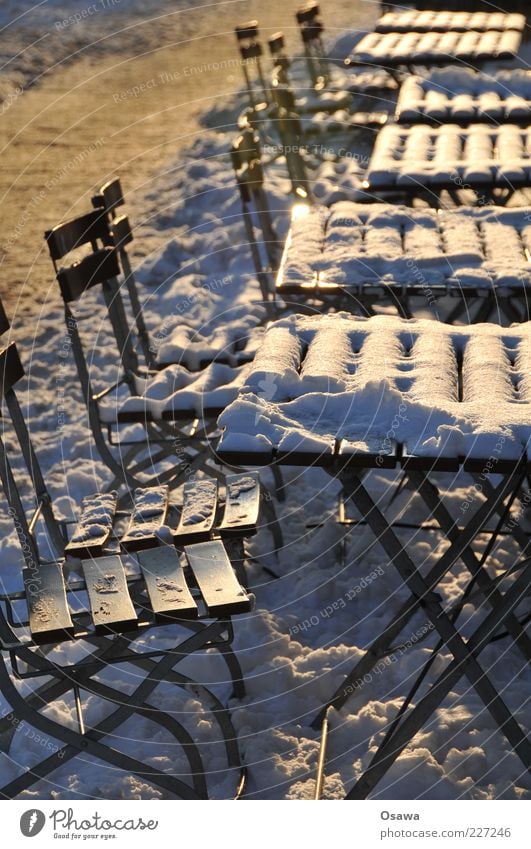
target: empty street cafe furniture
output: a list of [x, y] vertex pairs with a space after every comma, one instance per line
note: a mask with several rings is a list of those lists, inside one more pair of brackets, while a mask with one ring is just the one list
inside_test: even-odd
[[[430, 689], [420, 697], [405, 699], [390, 730], [348, 794], [348, 798], [366, 798], [399, 755], [463, 676], [476, 693], [499, 733], [504, 735], [526, 771], [531, 768], [531, 745], [510, 706], [510, 691], [500, 694], [490, 671], [481, 665], [481, 652], [493, 638], [508, 640], [504, 651], [521, 654], [529, 663], [531, 646], [520, 611], [531, 584], [529, 540], [517, 518], [531, 466], [531, 322], [505, 328], [492, 324], [455, 327], [430, 320], [407, 320], [390, 316], [357, 317], [344, 313], [321, 316], [290, 316], [271, 324], [238, 397], [218, 419], [223, 432], [217, 451], [224, 462], [254, 465], [278, 464], [321, 469], [342, 483], [344, 496], [369, 527], [388, 558], [386, 570], [396, 570], [410, 597], [389, 602], [389, 621], [315, 718], [317, 728], [324, 717], [330, 748], [334, 740], [331, 708], [339, 710], [352, 694], [358, 691], [377, 662], [388, 655], [417, 615], [428, 627], [437, 654], [442, 644], [451, 657], [443, 670], [426, 667]], [[424, 522], [431, 521], [445, 543], [436, 559], [422, 569], [412, 558], [400, 530], [394, 526], [394, 493], [405, 488]], [[492, 572], [491, 555], [507, 522], [518, 551], [509, 569]], [[452, 579], [452, 569], [465, 567], [470, 577], [450, 603], [443, 603], [443, 583]], [[452, 506], [452, 491], [457, 479], [474, 483], [474, 496], [461, 511]], [[373, 483], [387, 474], [391, 500], [374, 495]], [[459, 615], [465, 604], [475, 608], [473, 627], [462, 630]], [[385, 673], [380, 682], [385, 692]]]

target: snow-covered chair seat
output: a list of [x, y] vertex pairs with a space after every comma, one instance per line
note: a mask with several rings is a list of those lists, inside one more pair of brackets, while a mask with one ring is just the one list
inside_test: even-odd
[[490, 30], [502, 32], [508, 30], [524, 31], [526, 19], [524, 15], [515, 13], [491, 12], [421, 11], [415, 9], [398, 12], [388, 12], [379, 19], [375, 27], [375, 32], [386, 33], [392, 32], [405, 33], [412, 31], [421, 32], [444, 32], [451, 31], [466, 32], [471, 30], [481, 32]]
[[[214, 692], [201, 681], [182, 677], [174, 667], [197, 652], [212, 654], [210, 664], [221, 663], [223, 679], [232, 681], [234, 697], [245, 695], [244, 677], [231, 647], [233, 636], [232, 616], [252, 611], [253, 598], [245, 589], [245, 537], [256, 533], [260, 506], [260, 483], [256, 472], [227, 475], [221, 500], [217, 478], [191, 479], [185, 484], [178, 504], [171, 504], [166, 484], [135, 489], [132, 509], [117, 512], [117, 493], [113, 491], [86, 496], [67, 544], [67, 523], [57, 517], [15, 390], [24, 373], [15, 342], [0, 349], [2, 416], [13, 432], [7, 443], [0, 437], [0, 483], [20, 548], [20, 572], [3, 585], [0, 600], [0, 691], [19, 722], [35, 728], [57, 741], [58, 761], [48, 752], [26, 773], [2, 782], [2, 798], [12, 798], [80, 753], [172, 794], [192, 799], [208, 797], [207, 777], [191, 725], [187, 730], [153, 698], [157, 685], [167, 681], [190, 688], [201, 707], [198, 718], [212, 710], [216, 741], [223, 735], [229, 768], [235, 772], [237, 788], [246, 783], [230, 715]], [[132, 719], [140, 730], [149, 699], [149, 720], [164, 730], [172, 747], [182, 746], [192, 776], [188, 781], [154, 765], [145, 752], [146, 742], [139, 737], [140, 751], [129, 754], [105, 739], [113, 729]], [[22, 662], [25, 679], [39, 678], [38, 693], [16, 687], [17, 667]], [[75, 702], [79, 727], [64, 722], [60, 706], [65, 700]], [[84, 727], [85, 693], [90, 693], [91, 704], [101, 698], [86, 733]], [[124, 690], [123, 664], [134, 670], [135, 685]], [[0, 335], [10, 328], [0, 304]], [[3, 750], [8, 751], [12, 735], [7, 734]], [[112, 673], [103, 684], [100, 672]], [[47, 645], [53, 657], [39, 648]], [[222, 646], [216, 659], [216, 642]], [[204, 728], [200, 736], [204, 749]]]
[[439, 124], [447, 122], [463, 124], [478, 122], [511, 123], [529, 123], [531, 119], [531, 72], [523, 69], [501, 71], [494, 75], [479, 73], [467, 68], [448, 68], [433, 70], [427, 77], [413, 76], [406, 79], [401, 88], [396, 111], [396, 119], [400, 124], [429, 123]]
[[147, 378], [135, 377], [135, 389], [137, 394], [128, 394], [126, 398], [107, 399], [100, 406], [100, 413], [102, 421], [108, 424], [116, 423], [153, 422], [164, 420], [174, 421], [210, 417], [221, 410], [234, 399], [245, 378], [249, 365], [240, 366], [235, 368], [223, 363], [211, 363], [200, 371], [192, 372], [180, 365], [170, 365]]
[[385, 126], [377, 138], [367, 173], [367, 182], [370, 187], [406, 188], [413, 191], [424, 186], [437, 188], [496, 187], [527, 186], [531, 180], [531, 129], [508, 124], [498, 127], [480, 124], [474, 125], [466, 129], [454, 124], [446, 124], [434, 129], [420, 124], [407, 128], [397, 125]]
[[277, 280], [277, 293], [282, 294], [306, 293], [310, 297], [320, 291], [325, 294], [335, 287], [362, 292], [367, 288], [389, 287], [412, 294], [439, 287], [447, 291], [468, 289], [474, 292], [521, 292], [531, 286], [531, 208], [505, 209], [497, 207], [463, 208], [448, 210], [419, 209], [387, 204], [367, 204], [342, 201], [329, 207], [297, 205], [293, 208], [291, 223]]
[[286, 462], [327, 464], [350, 453], [372, 456], [376, 465], [397, 463], [400, 458], [413, 457], [472, 463], [495, 456], [497, 462], [515, 463], [526, 454], [531, 437], [531, 322], [504, 328], [490, 323], [456, 328], [430, 319], [408, 320], [390, 316], [357, 317], [345, 312], [329, 315], [291, 316], [272, 323], [237, 399], [218, 417], [223, 433], [218, 449], [222, 457], [246, 455], [267, 462], [276, 457]]
[[[125, 284], [120, 282], [119, 244], [115, 244], [106, 215], [99, 209], [61, 225], [45, 233], [64, 303], [67, 329], [94, 439], [101, 457], [119, 481], [124, 481], [130, 488], [147, 483], [138, 473], [161, 464], [159, 482], [178, 482], [192, 461], [195, 469], [207, 466], [210, 455], [208, 443], [210, 425], [216, 421], [206, 418], [211, 411], [217, 411], [233, 398], [243, 366], [229, 364], [238, 363], [247, 338], [238, 321], [216, 336], [215, 344], [223, 346], [217, 350], [201, 335], [193, 336], [185, 326], [176, 336], [161, 334], [164, 343], [160, 346], [167, 356], [174, 355], [180, 362], [165, 366], [157, 362], [157, 369], [147, 369], [134, 343], [135, 339], [127, 320], [127, 309], [123, 297]], [[114, 352], [115, 369], [109, 374], [103, 365], [94, 365], [94, 327], [89, 325], [95, 309], [101, 311], [97, 323], [96, 352], [102, 345], [102, 339], [107, 339], [108, 354]], [[93, 298], [89, 310], [78, 309], [87, 290], [101, 287], [106, 310], [97, 298]], [[85, 255], [72, 265], [62, 264], [70, 252], [85, 249]], [[256, 320], [255, 312], [251, 307], [241, 321], [245, 328], [250, 328]], [[200, 417], [200, 424], [194, 439], [190, 439], [188, 427]], [[118, 455], [116, 449], [125, 443], [136, 449]], [[95, 392], [93, 380], [103, 383], [103, 391]], [[122, 423], [137, 423], [135, 428], [121, 428]], [[243, 359], [252, 357], [252, 346]], [[107, 214], [113, 214], [113, 209], [106, 208]]]
[[360, 64], [382, 65], [388, 67], [407, 67], [417, 64], [435, 65], [459, 62], [481, 62], [512, 59], [517, 54], [522, 38], [522, 33], [516, 30], [498, 30], [457, 32], [453, 30], [444, 32], [423, 32], [411, 31], [405, 32], [369, 33], [360, 40], [346, 61], [347, 65], [354, 66]]
[[[92, 199], [93, 207], [102, 211], [104, 218], [102, 225], [107, 224], [109, 229], [108, 237], [116, 246], [126, 283], [121, 289], [121, 296], [127, 291], [134, 320], [134, 326], [127, 321], [127, 310], [121, 310], [121, 321], [124, 325], [124, 334], [132, 339], [136, 336], [147, 365], [154, 369], [163, 368], [169, 364], [177, 363], [193, 370], [215, 361], [236, 365], [251, 360], [259, 340], [261, 331], [259, 326], [264, 316], [263, 308], [259, 306], [234, 307], [230, 316], [224, 316], [224, 326], [208, 338], [205, 331], [199, 332], [187, 325], [185, 321], [176, 319], [174, 327], [167, 329], [167, 321], [163, 322], [163, 330], [150, 335], [146, 326], [137, 285], [128, 254], [128, 248], [133, 240], [133, 235], [127, 216], [123, 214], [124, 197], [120, 179], [115, 177], [101, 187]], [[257, 337], [253, 343], [251, 336]]]

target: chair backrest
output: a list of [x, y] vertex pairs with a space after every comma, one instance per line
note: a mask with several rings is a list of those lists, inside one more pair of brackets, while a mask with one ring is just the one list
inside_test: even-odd
[[[259, 34], [258, 21], [252, 20], [239, 25], [235, 27], [235, 33], [242, 61], [242, 69], [250, 102], [252, 109], [257, 108], [258, 104], [256, 86], [260, 89], [258, 97], [262, 96], [266, 104], [269, 100], [268, 92], [261, 66], [261, 58], [263, 54], [263, 50], [258, 38]], [[254, 79], [250, 72], [251, 67], [255, 67], [256, 75]]]
[[103, 210], [107, 216], [114, 245], [118, 251], [136, 327], [136, 330], [146, 363], [150, 369], [156, 367], [155, 358], [145, 322], [138, 289], [127, 251], [127, 247], [133, 242], [133, 235], [128, 216], [117, 212], [124, 205], [125, 201], [120, 179], [115, 178], [102, 185], [98, 193], [93, 196], [92, 203], [95, 208]]
[[[0, 480], [19, 539], [23, 555], [27, 566], [35, 566], [39, 561], [39, 555], [33, 531], [38, 519], [42, 516], [47, 529], [52, 550], [56, 556], [62, 554], [64, 547], [64, 539], [52, 508], [51, 499], [44, 482], [44, 478], [16, 394], [15, 387], [24, 375], [24, 371], [15, 342], [0, 340], [0, 403], [4, 420], [8, 418], [12, 424], [15, 441], [10, 441], [6, 444], [0, 434]], [[21, 455], [32, 486], [34, 504], [28, 517], [13, 470], [14, 461], [18, 461]], [[4, 335], [11, 327], [0, 301], [0, 336]]]
[[[279, 262], [279, 240], [274, 229], [265, 191], [259, 136], [252, 127], [248, 126], [236, 138], [231, 149], [231, 158], [241, 196], [243, 218], [255, 268], [264, 301], [270, 300], [273, 285], [273, 274]], [[259, 224], [266, 256], [264, 262], [261, 256], [260, 248], [254, 225], [255, 217]]]
[[[77, 322], [72, 312], [71, 304], [79, 300], [86, 291], [96, 286], [101, 286], [112, 328], [126, 376], [138, 371], [138, 359], [118, 278], [121, 273], [119, 255], [105, 209], [96, 209], [91, 212], [73, 219], [45, 232], [45, 236], [48, 246], [65, 306], [67, 324], [72, 335], [74, 354], [85, 357], [77, 328]], [[67, 264], [61, 264], [70, 253], [83, 248], [89, 249], [81, 259], [73, 259]]]
[[322, 35], [324, 28], [320, 16], [320, 9], [317, 3], [310, 2], [301, 7], [296, 13], [296, 18], [299, 25], [309, 72], [313, 85], [327, 85], [329, 74], [328, 64], [324, 52], [322, 41]]

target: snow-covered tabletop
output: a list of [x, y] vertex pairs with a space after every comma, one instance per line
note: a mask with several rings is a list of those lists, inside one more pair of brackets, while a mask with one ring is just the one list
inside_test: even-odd
[[340, 454], [373, 455], [381, 463], [401, 445], [408, 456], [427, 458], [491, 459], [493, 469], [500, 460], [518, 461], [531, 439], [531, 322], [504, 328], [490, 323], [456, 328], [432, 320], [406, 320], [390, 316], [358, 317], [343, 313], [322, 316], [291, 316], [272, 323], [236, 400], [218, 418], [223, 435], [218, 448], [221, 456], [247, 455], [247, 462], [294, 461], [327, 464]]
[[435, 65], [459, 62], [482, 62], [513, 59], [518, 52], [522, 38], [522, 33], [516, 30], [497, 31], [499, 30], [457, 32], [453, 30], [445, 32], [418, 32], [414, 31], [381, 33], [373, 32], [366, 35], [355, 47], [346, 61], [346, 65], [371, 64], [395, 67], [423, 64]]
[[375, 31], [380, 33], [397, 32], [403, 33], [412, 31], [421, 32], [438, 32], [457, 31], [466, 32], [470, 30], [484, 32], [488, 30], [499, 31], [514, 30], [522, 32], [525, 27], [526, 20], [524, 15], [515, 13], [491, 12], [419, 11], [415, 9], [398, 12], [389, 12], [383, 15], [376, 24]]
[[446, 187], [457, 189], [478, 186], [508, 187], [529, 185], [531, 178], [531, 129], [508, 124], [498, 127], [480, 124], [464, 129], [456, 124], [446, 124], [436, 129], [419, 124], [409, 128], [397, 125], [387, 125], [378, 135], [368, 169], [367, 180], [370, 187], [406, 187], [410, 189], [421, 186]]
[[521, 69], [500, 71], [494, 75], [479, 73], [467, 68], [446, 68], [434, 70], [425, 77], [412, 76], [405, 80], [401, 88], [396, 111], [396, 120], [403, 124], [423, 122], [434, 123], [454, 122], [458, 123], [487, 122], [528, 123], [531, 118], [531, 72]]
[[399, 288], [413, 294], [428, 286], [474, 294], [480, 290], [510, 293], [531, 285], [531, 208], [505, 209], [499, 207], [463, 208], [448, 210], [418, 209], [388, 204], [366, 204], [341, 201], [328, 208], [320, 205], [295, 205], [277, 279], [277, 293], [305, 294], [309, 297], [332, 292], [337, 286], [354, 290], [381, 285]]

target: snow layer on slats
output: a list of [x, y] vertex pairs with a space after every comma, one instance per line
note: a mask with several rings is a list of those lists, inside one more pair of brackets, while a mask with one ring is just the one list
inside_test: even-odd
[[494, 75], [479, 73], [467, 68], [447, 68], [434, 70], [425, 77], [411, 76], [402, 85], [396, 111], [397, 119], [400, 123], [413, 123], [424, 119], [435, 122], [450, 121], [464, 122], [481, 121], [509, 122], [522, 120], [531, 116], [531, 72], [523, 69], [501, 71]]
[[94, 494], [83, 498], [81, 515], [70, 540], [70, 544], [82, 544], [92, 539], [101, 537], [111, 532], [116, 506], [117, 493], [114, 491], [107, 493]]
[[[471, 185], [498, 185], [507, 186], [508, 182], [526, 185], [531, 178], [531, 129], [509, 124], [498, 127], [480, 124], [464, 129], [454, 124], [447, 124], [439, 130], [420, 125], [407, 128], [397, 125], [386, 126], [378, 135], [368, 171], [368, 180], [372, 187], [384, 186], [445, 185], [453, 182], [456, 188], [462, 187], [462, 181]], [[444, 138], [444, 149], [440, 144]]]
[[114, 405], [110, 403], [101, 409], [102, 419], [109, 422], [115, 422], [120, 414], [150, 414], [158, 420], [166, 413], [174, 413], [180, 415], [200, 415], [207, 409], [221, 409], [234, 400], [249, 370], [249, 365], [237, 367], [219, 363], [213, 363], [198, 372], [190, 372], [180, 365], [168, 366], [147, 380], [137, 380], [137, 394]]
[[524, 15], [515, 13], [509, 14], [501, 12], [485, 12], [427, 11], [408, 10], [401, 12], [388, 12], [379, 19], [374, 31], [383, 33], [394, 32], [403, 33], [411, 31], [422, 32], [473, 31], [484, 32], [489, 30], [498, 31], [513, 30], [524, 31], [526, 20]]
[[[291, 232], [287, 240], [283, 267], [278, 280], [279, 286], [298, 284], [302, 286], [313, 282], [349, 286], [379, 282], [411, 286], [456, 284], [484, 288], [531, 285], [531, 266], [524, 252], [531, 247], [531, 208], [509, 209], [490, 207], [439, 211], [380, 204], [358, 204], [342, 200], [328, 209], [318, 206], [308, 208], [302, 216], [300, 208], [292, 222]], [[309, 250], [304, 252], [304, 234], [309, 236]]]
[[252, 369], [238, 397], [218, 419], [223, 431], [222, 448], [226, 450], [274, 448], [284, 450], [298, 442], [305, 446], [329, 445], [340, 439], [370, 442], [392, 437], [417, 455], [489, 457], [494, 451], [498, 457], [518, 458], [531, 438], [531, 322], [505, 329], [491, 323], [457, 328], [428, 320], [406, 320], [390, 316], [359, 317], [340, 313], [326, 316], [291, 316], [274, 323], [266, 334], [265, 349], [274, 341], [275, 357], [260, 358], [258, 371]]
[[424, 61], [434, 63], [444, 60], [452, 61], [509, 59], [517, 54], [522, 38], [522, 33], [516, 30], [494, 31], [490, 30], [483, 32], [475, 31], [461, 32], [455, 31], [439, 32], [409, 32], [369, 33], [357, 44], [350, 58], [354, 62], [394, 65], [405, 65], [418, 64]]

